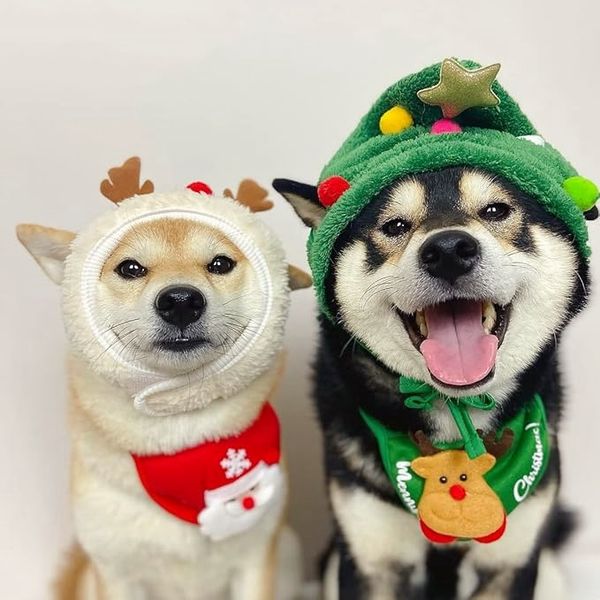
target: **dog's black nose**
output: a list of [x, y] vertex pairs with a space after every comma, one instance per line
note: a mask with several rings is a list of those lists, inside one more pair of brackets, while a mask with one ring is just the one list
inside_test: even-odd
[[163, 289], [157, 296], [155, 302], [155, 308], [162, 319], [168, 323], [176, 326], [183, 330], [186, 326], [199, 320], [206, 307], [206, 300], [204, 296], [200, 291], [193, 287], [187, 286], [174, 286]]
[[458, 277], [471, 271], [480, 258], [481, 254], [479, 242], [466, 232], [459, 230], [449, 230], [434, 234], [424, 242], [419, 251], [421, 264], [426, 271], [434, 277], [443, 279], [453, 284]]

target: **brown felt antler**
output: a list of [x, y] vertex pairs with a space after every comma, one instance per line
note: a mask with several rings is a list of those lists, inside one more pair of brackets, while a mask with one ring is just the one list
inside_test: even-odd
[[251, 212], [260, 212], [270, 210], [273, 206], [273, 202], [267, 199], [268, 191], [253, 180], [249, 179], [245, 179], [240, 182], [236, 195], [228, 188], [224, 189], [223, 196], [234, 199], [249, 208]]
[[116, 204], [135, 195], [151, 194], [154, 190], [154, 185], [152, 181], [146, 180], [140, 187], [140, 178], [141, 162], [139, 157], [131, 157], [124, 162], [120, 167], [116, 167], [109, 169], [108, 174], [109, 178], [102, 181], [100, 185], [100, 190], [103, 195]]
[[422, 456], [431, 456], [440, 452], [440, 450], [434, 446], [427, 436], [421, 429], [413, 433], [409, 433], [412, 440], [417, 446]]
[[506, 428], [501, 435], [500, 439], [496, 439], [496, 435], [495, 432], [490, 432], [484, 435], [482, 430], [478, 429], [477, 431], [483, 442], [488, 453], [497, 458], [499, 458], [505, 454], [510, 448], [513, 442], [514, 437], [514, 433], [511, 429]]

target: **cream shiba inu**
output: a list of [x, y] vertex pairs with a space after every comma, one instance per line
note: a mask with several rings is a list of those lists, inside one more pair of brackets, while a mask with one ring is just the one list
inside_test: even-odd
[[[281, 245], [272, 232], [250, 212], [270, 208], [265, 191], [252, 182], [243, 182], [236, 197], [215, 197], [206, 185], [198, 182], [182, 193], [154, 194], [151, 181], [139, 186], [139, 158], [110, 171], [100, 190], [119, 206], [77, 234], [35, 225], [19, 225], [18, 237], [47, 274], [62, 290], [64, 319], [69, 340], [70, 416], [72, 439], [72, 498], [78, 547], [58, 587], [58, 597], [114, 600], [236, 598], [261, 600], [291, 596], [299, 575], [296, 540], [283, 523], [287, 486], [280, 453], [278, 420], [269, 402], [280, 374], [283, 336], [290, 289], [309, 286], [311, 278], [286, 263]], [[276, 585], [276, 558], [282, 558], [287, 566], [286, 589]]]

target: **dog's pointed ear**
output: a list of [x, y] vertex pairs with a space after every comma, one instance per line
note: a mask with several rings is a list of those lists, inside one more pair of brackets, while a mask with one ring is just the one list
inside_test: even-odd
[[288, 265], [288, 274], [290, 291], [291, 290], [303, 289], [311, 287], [312, 283], [313, 283], [312, 278], [310, 275], [301, 269], [293, 265]]
[[290, 203], [297, 214], [306, 225], [312, 228], [318, 227], [327, 210], [319, 201], [317, 193], [317, 187], [286, 179], [275, 179], [272, 183], [275, 190], [283, 196]]
[[76, 234], [69, 231], [56, 229], [32, 224], [19, 224], [16, 229], [18, 239], [33, 257], [50, 279], [57, 284], [61, 284], [64, 274], [64, 262], [70, 251], [70, 245]]

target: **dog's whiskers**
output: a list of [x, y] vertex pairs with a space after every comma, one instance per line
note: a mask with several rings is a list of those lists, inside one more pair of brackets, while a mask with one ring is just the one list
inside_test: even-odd
[[361, 296], [360, 301], [364, 309], [369, 302], [370, 302], [372, 298], [379, 294], [393, 292], [394, 288], [393, 284], [398, 284], [399, 280], [398, 276], [386, 276], [368, 286], [364, 293]]
[[585, 283], [582, 278], [578, 271], [575, 272], [583, 291], [583, 294], [586, 299], [588, 299], [588, 292]]
[[357, 335], [352, 335], [344, 345], [341, 350], [339, 354], [340, 359], [348, 347], [354, 340], [355, 345], [357, 340]]
[[264, 292], [252, 290], [252, 291], [247, 292], [229, 300], [223, 303], [223, 306], [226, 306], [231, 303], [239, 300], [240, 299], [250, 295], [258, 295], [265, 296]]
[[92, 364], [91, 362], [92, 368], [96, 364], [98, 360], [104, 356], [113, 346], [119, 342], [123, 343], [128, 336], [137, 332], [137, 328], [133, 328], [125, 334], [119, 337], [116, 337], [114, 341], [109, 344], [98, 356], [93, 359]]
[[[106, 329], [98, 334], [100, 337], [104, 335], [109, 332], [113, 332], [118, 338], [117, 328], [125, 327], [127, 325], [131, 323], [136, 322], [140, 320], [139, 316], [138, 318], [129, 319], [116, 324], [110, 326]], [[85, 346], [86, 350], [96, 341], [98, 336], [92, 335], [89, 339]]]
[[130, 338], [130, 340], [125, 343], [119, 351], [118, 353], [118, 357], [120, 357], [124, 354], [128, 347], [135, 343], [138, 339], [137, 336], [133, 336], [135, 337]]

